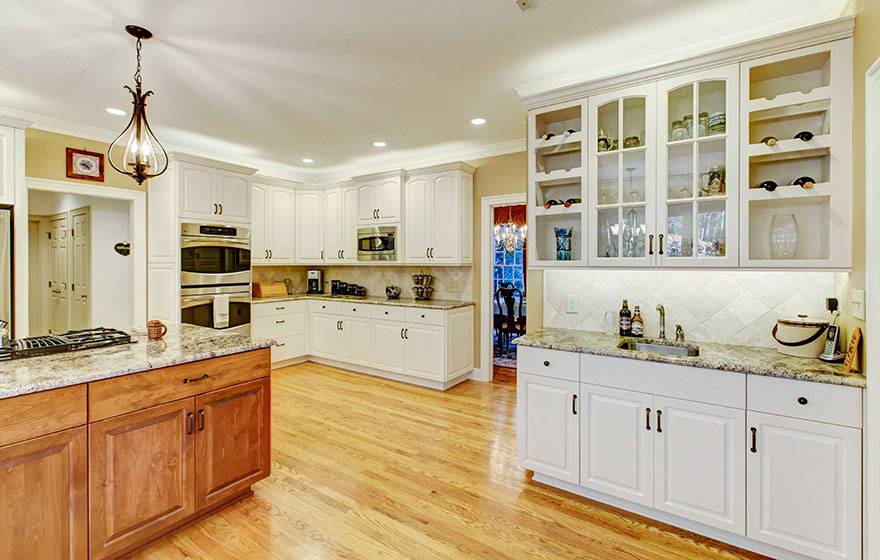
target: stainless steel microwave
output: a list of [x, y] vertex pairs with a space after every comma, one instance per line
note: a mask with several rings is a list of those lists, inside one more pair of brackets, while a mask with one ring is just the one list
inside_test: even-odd
[[358, 261], [397, 261], [397, 226], [370, 226], [358, 228]]

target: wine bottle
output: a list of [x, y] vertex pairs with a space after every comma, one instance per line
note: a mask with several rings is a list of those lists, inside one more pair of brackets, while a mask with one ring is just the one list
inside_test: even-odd
[[632, 315], [628, 307], [628, 303], [626, 299], [623, 300], [622, 308], [619, 314], [619, 332], [620, 336], [630, 336], [632, 333], [631, 319]]
[[813, 187], [815, 183], [814, 179], [808, 176], [803, 176], [798, 178], [791, 181], [788, 185], [796, 185], [801, 187], [805, 189], [809, 189]]
[[541, 138], [546, 141], [554, 137], [556, 135], [553, 133], [545, 133]]
[[772, 146], [776, 145], [778, 139], [772, 136], [767, 136], [760, 141], [768, 146]]
[[578, 198], [568, 198], [564, 203], [564, 207], [566, 208], [570, 208], [573, 204], [580, 203], [582, 199]]
[[805, 142], [809, 142], [814, 136], [812, 132], [808, 131], [801, 131], [794, 136], [795, 139], [799, 139]]
[[767, 180], [758, 185], [758, 188], [762, 188], [765, 189], [770, 192], [774, 191], [777, 187], [777, 183], [771, 180]]
[[634, 306], [634, 313], [631, 322], [631, 332], [632, 336], [637, 337], [642, 337], [644, 334], [644, 321], [641, 315], [639, 306]]
[[544, 204], [545, 209], [549, 209], [553, 206], [559, 205], [563, 203], [557, 200], [549, 200]]

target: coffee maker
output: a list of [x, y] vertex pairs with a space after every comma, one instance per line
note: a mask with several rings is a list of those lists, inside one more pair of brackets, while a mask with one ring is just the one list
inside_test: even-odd
[[319, 269], [312, 269], [307, 271], [307, 294], [323, 294], [323, 271]]

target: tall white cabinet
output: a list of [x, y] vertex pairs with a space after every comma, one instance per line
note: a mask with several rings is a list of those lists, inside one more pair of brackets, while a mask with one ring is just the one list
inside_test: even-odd
[[328, 188], [325, 192], [324, 205], [324, 262], [334, 264], [357, 263], [358, 194], [358, 189], [356, 185], [350, 182]]
[[319, 264], [324, 262], [324, 211], [325, 193], [323, 189], [297, 189], [295, 207], [295, 248], [296, 262], [303, 264]]
[[402, 222], [402, 202], [403, 188], [406, 178], [406, 171], [402, 170], [397, 171], [354, 177], [353, 181], [357, 184], [358, 200], [358, 223], [363, 225], [386, 224], [394, 224]]
[[253, 264], [261, 265], [284, 264], [295, 264], [295, 191], [292, 183], [255, 176], [252, 187], [251, 260]]
[[462, 163], [447, 165], [410, 171], [406, 184], [405, 195], [405, 258], [407, 263], [468, 264], [473, 262], [473, 178], [474, 168]]

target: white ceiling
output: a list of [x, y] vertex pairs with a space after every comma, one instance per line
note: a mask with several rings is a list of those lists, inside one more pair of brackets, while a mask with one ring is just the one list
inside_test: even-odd
[[[144, 44], [143, 84], [156, 92], [149, 102], [150, 123], [163, 143], [260, 167], [264, 171], [299, 179], [338, 176], [355, 171], [372, 171], [388, 165], [430, 160], [439, 155], [462, 157], [515, 150], [525, 136], [525, 115], [513, 88], [527, 84], [530, 92], [565, 76], [601, 73], [602, 68], [670, 53], [692, 53], [838, 16], [841, 0], [536, 0], [538, 7], [523, 14], [509, 0], [0, 0], [0, 103], [2, 107], [111, 131], [121, 131], [128, 119], [107, 114], [105, 107], [130, 108], [130, 98], [122, 89], [134, 72], [134, 40], [123, 32], [124, 24], [135, 23], [151, 29], [157, 36]], [[476, 115], [489, 120], [482, 128], [469, 124]], [[384, 150], [371, 146], [376, 139], [389, 142]], [[315, 158], [311, 167], [299, 163], [302, 157]]]

